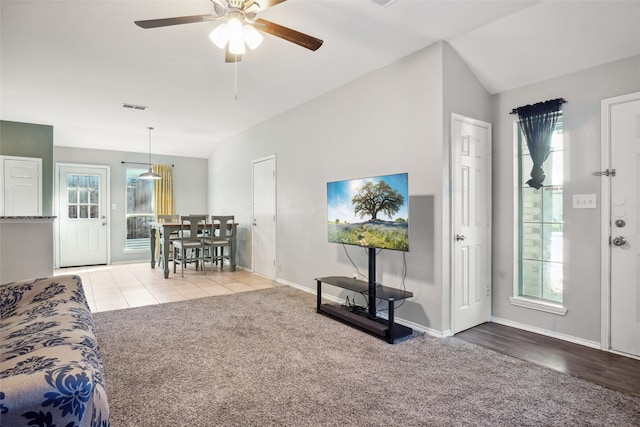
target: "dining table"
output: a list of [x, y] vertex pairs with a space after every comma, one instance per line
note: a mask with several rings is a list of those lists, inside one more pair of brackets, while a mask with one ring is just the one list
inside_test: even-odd
[[[156, 260], [155, 256], [156, 250], [156, 233], [161, 239], [162, 245], [164, 276], [165, 279], [169, 277], [169, 250], [171, 242], [169, 238], [162, 239], [164, 235], [169, 236], [174, 232], [180, 232], [182, 225], [180, 222], [149, 222], [150, 232], [151, 269], [156, 267]], [[235, 254], [236, 250], [237, 222], [231, 226], [236, 228], [232, 234], [230, 246], [230, 263], [231, 271], [236, 271], [236, 263]], [[198, 231], [203, 230], [207, 227], [211, 227], [211, 224], [206, 224], [202, 222], [198, 224]], [[217, 223], [212, 226], [218, 229], [221, 225]]]

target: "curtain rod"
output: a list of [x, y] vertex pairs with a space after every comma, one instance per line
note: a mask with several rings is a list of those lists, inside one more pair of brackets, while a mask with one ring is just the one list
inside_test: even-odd
[[[540, 102], [533, 105], [545, 103], [546, 102], [557, 101], [561, 104], [567, 103], [567, 101], [563, 98], [558, 98], [558, 99], [543, 101], [545, 102]], [[519, 107], [513, 109], [510, 114], [517, 114], [517, 112], [518, 108], [522, 108], [523, 107]]]
[[[121, 164], [131, 164], [144, 165], [151, 166], [154, 164], [150, 163], [134, 162], [121, 161]], [[173, 167], [176, 165], [172, 164], [170, 165]]]

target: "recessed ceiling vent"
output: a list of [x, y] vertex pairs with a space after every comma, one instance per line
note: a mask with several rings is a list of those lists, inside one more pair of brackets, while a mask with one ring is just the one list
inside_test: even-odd
[[138, 105], [127, 103], [123, 103], [122, 105], [124, 109], [125, 108], [137, 110], [145, 110], [149, 108], [146, 106]]
[[398, 0], [372, 0], [374, 3], [382, 7], [387, 7], [396, 2]]

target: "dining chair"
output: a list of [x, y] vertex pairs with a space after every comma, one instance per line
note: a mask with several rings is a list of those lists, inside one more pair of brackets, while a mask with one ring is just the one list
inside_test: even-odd
[[233, 215], [221, 216], [212, 215], [208, 233], [204, 236], [203, 245], [208, 254], [205, 261], [209, 260], [212, 264], [212, 269], [214, 264], [220, 263], [222, 270], [224, 267], [224, 260], [228, 258], [232, 270], [235, 270], [235, 248], [236, 228]]
[[[172, 241], [179, 238], [180, 233], [176, 230], [171, 232], [168, 236], [163, 235], [158, 239], [155, 240], [159, 242], [159, 254], [157, 262], [157, 266], [164, 265], [164, 259], [163, 246], [165, 238], [169, 238], [170, 244], [170, 250], [166, 257], [169, 257], [168, 262], [172, 261], [170, 255], [173, 249]], [[156, 222], [161, 223], [176, 223], [180, 221], [180, 216], [176, 214], [172, 214], [168, 215], [156, 215]], [[159, 231], [155, 231], [159, 234]]]
[[[181, 225], [179, 238], [172, 241], [173, 245], [173, 269], [175, 275], [177, 268], [177, 263], [181, 264], [181, 276], [184, 277], [184, 268], [187, 263], [195, 263], [197, 272], [199, 259], [202, 264], [203, 273], [206, 274], [204, 267], [204, 255], [203, 236], [198, 234], [200, 223], [204, 222], [205, 230], [207, 226], [207, 215], [187, 215], [179, 217]], [[187, 258], [187, 254], [191, 255]]]

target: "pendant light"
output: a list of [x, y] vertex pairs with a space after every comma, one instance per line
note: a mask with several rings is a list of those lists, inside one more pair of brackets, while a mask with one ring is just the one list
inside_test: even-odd
[[152, 168], [151, 157], [151, 131], [155, 128], [151, 127], [148, 127], [149, 131], [149, 167], [148, 171], [143, 173], [139, 175], [139, 178], [142, 179], [156, 180], [161, 179], [160, 175], [153, 172]]

